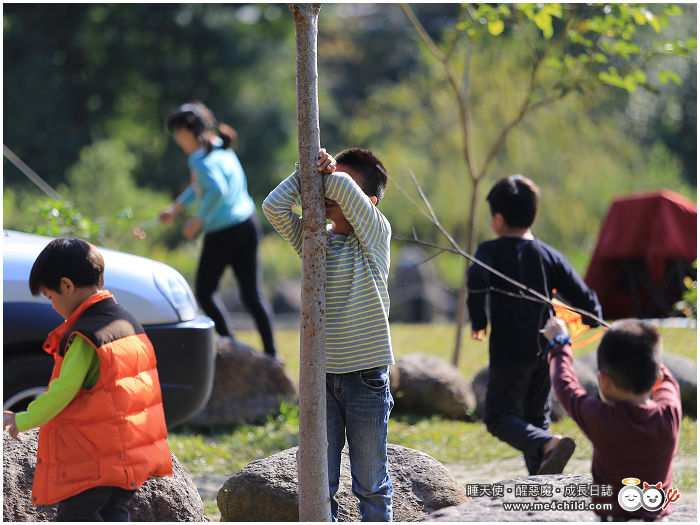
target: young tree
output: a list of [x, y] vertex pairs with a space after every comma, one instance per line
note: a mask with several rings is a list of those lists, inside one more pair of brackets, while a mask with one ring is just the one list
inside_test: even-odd
[[301, 190], [303, 239], [302, 250], [301, 316], [300, 331], [300, 402], [298, 472], [299, 488], [299, 521], [331, 521], [329, 486], [328, 482], [325, 377], [325, 320], [326, 226], [323, 180], [316, 167], [320, 145], [317, 82], [317, 24], [321, 4], [289, 4], [295, 24], [297, 58], [296, 62], [299, 159], [299, 171]]
[[[637, 4], [473, 4], [461, 5], [455, 25], [446, 35], [443, 51], [428, 33], [407, 4], [400, 5], [433, 57], [443, 65], [449, 88], [456, 100], [459, 116], [462, 153], [472, 187], [472, 193], [468, 212], [465, 245], [467, 252], [472, 253], [475, 246], [475, 220], [477, 216], [479, 186], [512, 130], [534, 111], [559, 101], [572, 93], [592, 91], [602, 86], [612, 86], [632, 92], [640, 88], [652, 89], [644, 67], [653, 59], [662, 56], [687, 56], [697, 46], [694, 39], [683, 42], [663, 37], [661, 42], [641, 44], [635, 40], [635, 33], [644, 26], [649, 26], [658, 34], [668, 25], [670, 16], [682, 16], [682, 10], [676, 5], [660, 5], [655, 13], [651, 7]], [[497, 37], [507, 31], [521, 39], [530, 56], [530, 75], [525, 95], [511, 120], [502, 123], [502, 129], [485, 152], [476, 151], [472, 144], [473, 131], [470, 120], [469, 89], [471, 76], [470, 57], [484, 39]], [[469, 265], [468, 261], [459, 295], [453, 363], [458, 364], [466, 306], [466, 271]], [[671, 70], [659, 69], [656, 74], [663, 85], [670, 81], [680, 83], [680, 77]], [[542, 73], [547, 68], [553, 68], [557, 73], [554, 80]], [[460, 79], [457, 63], [463, 67]]]

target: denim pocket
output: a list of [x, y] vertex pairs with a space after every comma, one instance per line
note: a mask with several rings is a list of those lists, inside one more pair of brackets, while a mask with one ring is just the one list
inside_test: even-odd
[[361, 384], [373, 389], [382, 390], [388, 388], [389, 382], [389, 376], [388, 367], [382, 367], [373, 369], [363, 370], [359, 372]]

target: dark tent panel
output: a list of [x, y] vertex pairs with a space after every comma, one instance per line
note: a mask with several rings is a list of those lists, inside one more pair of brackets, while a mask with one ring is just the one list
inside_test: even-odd
[[660, 192], [628, 196], [614, 200], [601, 229], [600, 236], [585, 278], [586, 284], [597, 292], [605, 319], [668, 317], [672, 312], [674, 303], [679, 300], [685, 288], [682, 280], [687, 276], [696, 277], [691, 263], [697, 259], [697, 204], [687, 198], [668, 190]]

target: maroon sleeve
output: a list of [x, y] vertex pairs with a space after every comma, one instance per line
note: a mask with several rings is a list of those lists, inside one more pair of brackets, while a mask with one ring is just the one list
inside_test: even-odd
[[605, 430], [599, 428], [601, 424], [601, 416], [605, 409], [603, 402], [593, 397], [589, 396], [579, 382], [573, 366], [573, 358], [570, 345], [556, 346], [550, 350], [549, 362], [551, 383], [555, 395], [564, 410], [578, 425], [581, 429], [592, 441], [598, 430]]
[[672, 412], [679, 426], [682, 418], [682, 413], [680, 392], [680, 388], [678, 383], [669, 370], [665, 365], [661, 364], [661, 371], [663, 375], [662, 380], [658, 387], [653, 392], [651, 397], [660, 407], [664, 407]]

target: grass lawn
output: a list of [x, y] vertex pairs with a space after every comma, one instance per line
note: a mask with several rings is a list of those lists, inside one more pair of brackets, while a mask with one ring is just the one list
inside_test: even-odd
[[[298, 409], [294, 406], [282, 406], [282, 414], [272, 417], [263, 425], [242, 425], [226, 428], [214, 428], [206, 434], [195, 432], [185, 426], [171, 432], [168, 439], [170, 447], [192, 479], [212, 475], [232, 475], [252, 461], [298, 445]], [[521, 453], [488, 434], [483, 424], [444, 420], [438, 417], [424, 418], [403, 416], [390, 418], [389, 442], [425, 452], [444, 464], [457, 463], [479, 465], [505, 458], [519, 458]], [[417, 353], [428, 354], [451, 362], [454, 337], [454, 326], [446, 324], [418, 325], [400, 325], [392, 325], [392, 339], [396, 358]], [[674, 487], [681, 493], [696, 493], [697, 477], [697, 420], [685, 417], [682, 423], [678, 456], [687, 459], [688, 467], [674, 470]], [[683, 329], [661, 329], [666, 353], [697, 359], [697, 331]], [[463, 377], [469, 380], [488, 363], [488, 343], [479, 343], [466, 338], [460, 356], [459, 369]], [[289, 373], [298, 380], [299, 368], [299, 334], [297, 330], [281, 330], [276, 333], [276, 342], [280, 359], [284, 362]], [[568, 417], [553, 425], [553, 432], [570, 436], [576, 441], [577, 447], [573, 458], [590, 462], [592, 449], [589, 441]], [[261, 348], [258, 332], [246, 331], [235, 334], [239, 340], [255, 348]], [[205, 500], [205, 515], [210, 516], [217, 512], [215, 500]], [[577, 356], [595, 351], [595, 344], [575, 350]], [[522, 472], [512, 472], [512, 477], [526, 476], [524, 466]]]

